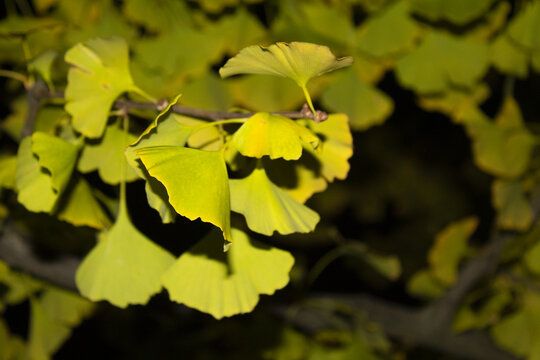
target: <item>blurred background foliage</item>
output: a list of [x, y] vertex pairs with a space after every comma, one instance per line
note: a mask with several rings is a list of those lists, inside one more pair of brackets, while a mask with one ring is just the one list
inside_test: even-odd
[[[538, 153], [540, 73], [540, 0], [315, 0], [311, 1], [203, 0], [4, 0], [5, 18], [0, 21], [1, 98], [0, 103], [0, 218], [12, 217], [31, 233], [42, 256], [50, 259], [62, 254], [81, 256], [92, 247], [94, 232], [44, 215], [30, 213], [17, 204], [14, 189], [15, 156], [28, 107], [23, 87], [13, 74], [28, 71], [44, 81], [52, 91], [64, 89], [68, 66], [63, 60], [64, 52], [78, 42], [97, 37], [122, 36], [129, 45], [134, 83], [157, 98], [169, 98], [182, 92], [182, 105], [218, 110], [280, 111], [299, 110], [305, 99], [291, 80], [253, 75], [221, 81], [216, 70], [243, 47], [254, 44], [268, 45], [277, 41], [303, 41], [326, 45], [338, 56], [353, 55], [355, 62], [350, 68], [313, 80], [308, 86], [319, 110], [347, 113], [354, 133], [354, 153], [348, 178], [334, 183], [308, 202], [323, 219], [312, 235], [275, 236], [268, 241], [292, 252], [296, 259], [289, 286], [272, 297], [264, 297], [253, 313], [219, 321], [170, 301], [161, 293], [145, 307], [135, 306], [123, 311], [104, 303], [96, 306], [71, 293], [49, 285], [0, 264], [0, 359], [87, 359], [100, 358], [137, 359], [453, 359], [447, 355], [390, 339], [362, 312], [337, 303], [309, 300], [313, 293], [369, 293], [403, 305], [418, 306], [435, 301], [457, 282], [460, 264], [477, 256], [493, 236], [502, 231], [511, 235], [491, 277], [474, 288], [462, 302], [451, 325], [456, 333], [478, 328], [490, 334], [498, 346], [521, 358], [540, 359], [540, 240], [534, 204], [540, 167]], [[133, 221], [141, 231], [176, 253], [187, 249], [209, 227], [179, 219], [174, 224], [162, 225], [158, 214], [147, 207], [143, 183], [131, 183], [128, 202]], [[300, 308], [315, 308], [336, 326], [307, 333], [293, 326], [295, 313]], [[40, 108], [35, 129], [49, 133], [70, 118], [54, 101]], [[86, 179], [100, 190], [100, 200], [114, 208], [114, 187], [102, 183], [94, 171]], [[287, 309], [287, 317], [275, 316], [277, 307]]]

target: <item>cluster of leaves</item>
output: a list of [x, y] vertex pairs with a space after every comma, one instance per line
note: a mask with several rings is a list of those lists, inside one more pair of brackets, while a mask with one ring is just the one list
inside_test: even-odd
[[[15, 11], [0, 23], [0, 60], [5, 68], [0, 74], [13, 78], [4, 85], [10, 94], [22, 94], [21, 80], [28, 89], [43, 80], [51, 94], [62, 89], [66, 99], [49, 98], [41, 103], [32, 136], [20, 136], [30, 109], [23, 94], [12, 101], [9, 115], [1, 122], [2, 136], [11, 140], [0, 148], [0, 185], [3, 201], [13, 195], [29, 212], [42, 212], [76, 226], [97, 229], [98, 242], [84, 259], [75, 277], [81, 294], [94, 301], [106, 300], [118, 307], [145, 303], [164, 287], [171, 299], [219, 318], [253, 310], [261, 294], [271, 294], [287, 285], [295, 257], [263, 236], [313, 232], [321, 218], [305, 203], [336, 179], [346, 179], [352, 154], [351, 128], [360, 132], [381, 124], [394, 112], [394, 100], [376, 85], [391, 73], [400, 87], [413, 92], [421, 109], [442, 114], [465, 131], [470, 138], [473, 160], [478, 169], [493, 177], [492, 204], [496, 214], [496, 230], [522, 232], [505, 246], [501, 260], [506, 271], [468, 295], [455, 317], [454, 331], [489, 328], [495, 340], [505, 349], [530, 359], [540, 356], [540, 348], [535, 340], [540, 332], [540, 297], [531, 285], [540, 277], [540, 244], [531, 201], [538, 175], [535, 151], [539, 138], [513, 93], [513, 82], [540, 70], [540, 0], [516, 3], [504, 0], [453, 1], [437, 0], [385, 0], [281, 1], [271, 4], [254, 1], [159, 1], [159, 7], [145, 0], [107, 1], [34, 0], [30, 10], [37, 16], [19, 16], [27, 8], [10, 1]], [[69, 332], [91, 308], [86, 302], [5, 268], [0, 277], [9, 290], [1, 302], [8, 306], [29, 298], [32, 316], [27, 347], [0, 322], [0, 355], [10, 359], [23, 350], [33, 358], [48, 358], [66, 338]], [[437, 235], [427, 257], [428, 267], [415, 273], [406, 283], [410, 295], [430, 300], [440, 296], [457, 281], [460, 262], [477, 254], [469, 240], [481, 224], [476, 216], [450, 224]], [[130, 220], [125, 183], [144, 180], [148, 205], [159, 213], [163, 223], [173, 223], [179, 214], [191, 220], [199, 219], [217, 227], [185, 251], [175, 255], [142, 233]], [[364, 322], [340, 349], [321, 346], [287, 328], [281, 346], [264, 354], [269, 358], [376, 358], [372, 349], [382, 353], [390, 350], [384, 340], [364, 337]], [[400, 277], [398, 259], [373, 253], [363, 243], [349, 242], [321, 259], [310, 274], [313, 279], [334, 259], [345, 254], [359, 257], [390, 280]], [[341, 193], [329, 191], [312, 200], [322, 208], [352, 208], [365, 217], [378, 216], [383, 202], [364, 187]], [[176, 104], [211, 110], [253, 112], [253, 116], [211, 121], [175, 113]], [[498, 113], [491, 118], [482, 106], [492, 95], [491, 73], [508, 78]], [[158, 115], [149, 110], [121, 108], [118, 99], [155, 102], [161, 98], [171, 99]], [[293, 120], [270, 112], [296, 110], [306, 101], [314, 119]], [[399, 192], [381, 180], [374, 194], [397, 198]], [[317, 107], [334, 113], [322, 122]], [[409, 169], [393, 164], [391, 171], [400, 175]], [[0, 202], [0, 217], [8, 217], [9, 209]], [[119, 189], [118, 196], [106, 191], [109, 185]], [[222, 80], [218, 78], [239, 74], [251, 75]], [[218, 73], [213, 70], [233, 55]], [[355, 58], [336, 58], [333, 53]], [[339, 72], [318, 76], [343, 67]]]

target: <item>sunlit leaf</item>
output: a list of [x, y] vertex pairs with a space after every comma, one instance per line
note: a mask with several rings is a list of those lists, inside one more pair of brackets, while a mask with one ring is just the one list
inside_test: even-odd
[[472, 87], [487, 71], [489, 63], [489, 54], [487, 44], [474, 39], [465, 37], [459, 37], [436, 31], [431, 31], [425, 37], [420, 46], [412, 50], [396, 63], [396, 74], [401, 84], [406, 87], [411, 88], [420, 93], [427, 93], [442, 92], [451, 84], [464, 87]]
[[302, 142], [310, 143], [312, 147], [317, 147], [319, 143], [319, 139], [309, 130], [295, 121], [279, 115], [272, 115], [268, 113], [257, 113], [248, 119], [233, 136], [233, 144], [238, 151], [244, 156], [260, 158], [267, 155], [272, 159], [281, 158], [288, 160], [295, 160], [299, 159], [302, 153]]
[[67, 112], [73, 116], [73, 125], [75, 129], [91, 139], [101, 137], [106, 125], [109, 112], [116, 98], [125, 92], [130, 91], [140, 92], [134, 84], [129, 69], [128, 46], [122, 38], [112, 38], [108, 40], [100, 39], [93, 39], [86, 42], [77, 44], [66, 53], [65, 60], [72, 65], [68, 74], [68, 83], [65, 94], [67, 102], [65, 108]]
[[284, 191], [271, 182], [263, 168], [256, 168], [248, 177], [241, 179], [232, 179], [229, 181], [231, 194], [231, 210], [243, 214], [245, 217], [249, 228], [254, 231], [269, 236], [275, 231], [281, 234], [289, 234], [298, 232], [305, 233], [313, 231], [319, 220], [318, 214], [294, 199]]
[[135, 228], [130, 220], [124, 203], [122, 203], [116, 221], [110, 230], [101, 234], [97, 244], [83, 260], [76, 274], [76, 283], [81, 294], [93, 301], [106, 300], [119, 307], [125, 307], [131, 304], [146, 304], [151, 296], [159, 292], [162, 286], [160, 279], [162, 275], [174, 262], [174, 258], [171, 254], [154, 243]]
[[537, 340], [537, 336], [540, 332], [540, 298], [537, 293], [527, 292], [524, 297], [522, 304], [518, 310], [512, 314], [504, 318], [491, 329], [492, 335], [499, 346], [519, 356], [527, 357], [528, 360], [538, 359], [540, 356], [540, 344]]
[[504, 229], [511, 230], [525, 231], [531, 226], [534, 216], [530, 202], [526, 196], [522, 182], [515, 180], [498, 180], [493, 183], [493, 206], [498, 210], [497, 222], [499, 226]]
[[478, 222], [477, 218], [468, 218], [457, 222], [453, 223], [448, 226], [441, 232], [437, 236], [434, 244], [429, 253], [428, 259], [433, 272], [437, 279], [448, 285], [453, 284], [456, 280], [458, 272], [458, 266], [461, 259], [466, 255], [468, 247], [467, 242], [469, 238], [476, 229]]
[[297, 201], [304, 204], [313, 194], [324, 191], [327, 187], [327, 182], [322, 176], [318, 174], [317, 164], [313, 164], [315, 168], [311, 167], [311, 162], [305, 163], [301, 161], [295, 162], [281, 160], [264, 161], [264, 167], [270, 180]]
[[51, 177], [44, 169], [40, 167], [38, 160], [32, 152], [32, 137], [26, 137], [21, 142], [19, 147], [17, 159], [16, 182], [16, 186], [18, 194], [17, 200], [29, 210], [35, 212], [50, 212], [53, 208], [58, 197], [59, 193], [54, 191]]
[[530, 50], [538, 50], [540, 47], [540, 27], [538, 26], [540, 19], [540, 1], [534, 0], [523, 4], [523, 10], [521, 11], [513, 18], [508, 27], [508, 33], [510, 37], [522, 47], [524, 47]]
[[32, 136], [32, 151], [38, 158], [38, 162], [41, 167], [49, 171], [51, 177], [51, 181], [54, 191], [61, 193], [65, 188], [70, 180], [73, 169], [74, 169], [79, 150], [76, 145], [70, 143], [58, 137], [41, 132], [35, 132]]
[[353, 140], [349, 125], [349, 121], [347, 116], [343, 114], [331, 114], [326, 121], [319, 123], [311, 122], [309, 125], [312, 131], [323, 138], [319, 151], [310, 151], [320, 162], [321, 165], [320, 172], [328, 182], [333, 182], [336, 178], [342, 180], [346, 178], [350, 168], [348, 161], [353, 154]]
[[473, 1], [465, 0], [454, 0], [450, 1], [442, 0], [410, 0], [413, 10], [423, 16], [424, 16], [433, 21], [442, 20], [447, 20], [459, 25], [463, 25], [475, 19], [487, 11], [494, 0], [477, 0]]
[[301, 88], [305, 88], [306, 84], [311, 78], [351, 65], [353, 61], [351, 57], [337, 58], [333, 55], [328, 47], [307, 43], [293, 42], [289, 44], [285, 43], [279, 43], [272, 45], [267, 48], [259, 46], [251, 46], [243, 49], [234, 57], [228, 60], [226, 64], [220, 69], [220, 74], [223, 78], [234, 75], [241, 74], [263, 74], [287, 77], [295, 81]]
[[[137, 179], [137, 175], [134, 169], [124, 164], [127, 162], [124, 153], [125, 148], [136, 140], [135, 136], [124, 131], [120, 126], [120, 121], [106, 127], [104, 137], [99, 141], [91, 140], [84, 145], [78, 163], [78, 170], [85, 173], [97, 170], [101, 179], [106, 183], [114, 185], [119, 183], [123, 180], [125, 175], [128, 182]], [[126, 174], [124, 174], [123, 168], [126, 168]]]
[[97, 229], [101, 229], [110, 227], [111, 223], [108, 217], [99, 203], [93, 194], [90, 185], [81, 177], [78, 176], [73, 186], [63, 199], [58, 211], [57, 215], [59, 219], [66, 221], [76, 226], [89, 226]]
[[167, 191], [161, 183], [151, 176], [140, 162], [136, 150], [141, 148], [160, 145], [183, 146], [193, 131], [195, 127], [184, 125], [180, 120], [182, 116], [172, 113], [159, 122], [156, 127], [154, 121], [137, 141], [125, 150], [126, 157], [128, 162], [139, 175], [146, 180], [145, 188], [148, 202], [151, 207], [158, 211], [164, 223], [169, 223], [175, 220], [176, 213], [168, 200]]
[[251, 311], [258, 302], [259, 294], [272, 294], [277, 290], [283, 288], [289, 281], [289, 274], [295, 259], [287, 252], [261, 243], [251, 239], [242, 230], [232, 228], [233, 243], [228, 252], [223, 253], [219, 233], [211, 232], [194, 246], [180, 256], [176, 262], [163, 276], [163, 284], [168, 291], [171, 299], [212, 315], [217, 319]]
[[304, 100], [302, 93], [294, 84], [291, 80], [279, 77], [269, 77], [262, 75], [250, 75], [237, 79], [231, 84], [232, 92], [236, 103], [248, 109], [255, 111], [276, 111], [291, 110], [300, 108]]
[[376, 88], [363, 82], [356, 74], [355, 69], [346, 69], [326, 90], [322, 96], [323, 105], [330, 110], [336, 112], [342, 112], [347, 114], [351, 120], [351, 127], [356, 130], [365, 130], [372, 126], [380, 124], [393, 112], [393, 103], [391, 98]]
[[419, 26], [410, 18], [409, 11], [409, 2], [401, 0], [391, 4], [379, 12], [369, 18], [364, 25], [360, 27], [357, 36], [357, 44], [358, 48], [376, 57], [380, 57], [396, 55], [412, 46], [415, 39], [419, 36], [420, 30]]
[[230, 203], [228, 178], [226, 166], [221, 152], [204, 151], [176, 146], [154, 146], [135, 150], [149, 173], [163, 184], [167, 190], [170, 203], [178, 213], [192, 220], [199, 218], [203, 221], [212, 223], [223, 231], [224, 239], [231, 242], [230, 227]]

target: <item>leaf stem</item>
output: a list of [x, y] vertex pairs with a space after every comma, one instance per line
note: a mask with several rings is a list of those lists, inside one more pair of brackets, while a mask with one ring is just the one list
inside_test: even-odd
[[134, 86], [133, 91], [134, 92], [140, 95], [146, 99], [153, 103], [157, 103], [158, 101], [158, 100], [143, 90], [136, 86]]
[[313, 105], [312, 100], [306, 86], [304, 85], [302, 86], [301, 87], [303, 92], [309, 107], [311, 110], [313, 114], [313, 117], [315, 120], [316, 116], [316, 112]]
[[14, 71], [8, 70], [0, 69], [0, 77], [4, 77], [16, 80], [21, 81], [25, 86], [26, 87], [28, 83], [28, 78], [24, 75], [20, 73]]

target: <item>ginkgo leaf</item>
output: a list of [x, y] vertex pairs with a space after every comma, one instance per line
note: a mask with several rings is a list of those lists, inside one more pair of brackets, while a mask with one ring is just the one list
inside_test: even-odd
[[540, 331], [540, 297], [536, 292], [528, 291], [525, 295], [521, 305], [517, 311], [505, 317], [491, 328], [491, 333], [496, 342], [503, 348], [506, 349], [519, 356], [526, 357], [531, 360], [540, 358], [540, 344], [537, 340], [537, 335]]
[[272, 294], [277, 290], [283, 288], [289, 281], [289, 273], [294, 263], [294, 259], [290, 253], [258, 242], [249, 238], [243, 231], [233, 228], [232, 233], [234, 241], [227, 253], [222, 251], [219, 234], [215, 230], [211, 232], [189, 250], [182, 254], [174, 264], [163, 276], [164, 287], [168, 290], [171, 300], [176, 301], [210, 314], [216, 318], [221, 318], [251, 311], [259, 301], [259, 294]]
[[47, 314], [41, 303], [37, 300], [30, 300], [31, 308], [30, 326], [28, 344], [27, 352], [30, 359], [49, 359], [52, 354], [59, 348], [70, 335], [70, 328], [66, 325], [58, 321]]
[[29, 63], [29, 68], [33, 71], [39, 74], [49, 87], [52, 85], [52, 67], [54, 62], [58, 55], [56, 51], [52, 50], [48, 50], [35, 58]]
[[361, 80], [353, 68], [344, 71], [325, 91], [322, 96], [322, 102], [325, 107], [332, 111], [345, 113], [350, 117], [351, 125], [355, 130], [364, 130], [376, 125], [383, 123], [392, 112], [394, 107], [392, 99], [383, 92]]
[[73, 169], [74, 169], [79, 150], [77, 146], [69, 142], [58, 137], [41, 132], [35, 132], [32, 136], [32, 151], [38, 158], [39, 165], [49, 171], [51, 175], [51, 182], [54, 190], [61, 193], [65, 188], [70, 180]]
[[442, 283], [438, 278], [434, 276], [433, 272], [427, 269], [418, 272], [414, 274], [410, 280], [407, 285], [407, 289], [409, 293], [415, 296], [430, 299], [435, 298], [443, 294], [446, 288], [446, 285]]
[[125, 153], [128, 162], [138, 175], [146, 180], [145, 189], [149, 205], [159, 213], [161, 218], [164, 223], [168, 223], [173, 222], [176, 216], [174, 209], [169, 203], [167, 192], [163, 185], [149, 174], [140, 161], [135, 150], [146, 147], [161, 145], [180, 146], [184, 146], [187, 140], [194, 130], [195, 126], [185, 125], [181, 119], [185, 117], [171, 113], [156, 124], [152, 123], [149, 127], [139, 138], [135, 143], [126, 148]]
[[533, 148], [537, 141], [536, 137], [524, 126], [520, 110], [514, 99], [508, 97], [494, 123], [476, 107], [471, 107], [461, 115], [468, 132], [473, 139], [474, 158], [477, 165], [485, 171], [503, 177], [516, 177], [523, 173], [527, 168]]
[[217, 26], [220, 32], [221, 36], [227, 40], [223, 45], [227, 54], [235, 54], [244, 47], [258, 43], [265, 38], [266, 32], [264, 27], [253, 14], [247, 11], [245, 7], [239, 7], [234, 14], [220, 18], [220, 21]]
[[160, 181], [165, 187], [169, 196], [169, 202], [179, 214], [193, 220], [199, 218], [203, 221], [212, 223], [222, 230], [226, 241], [231, 241], [230, 228], [230, 201], [228, 177], [225, 162], [221, 152], [205, 151], [175, 146], [154, 146], [135, 150], [137, 154], [151, 176]]
[[[202, 76], [196, 78], [181, 88], [182, 94], [182, 104], [187, 106], [212, 110], [220, 110], [225, 111], [232, 107], [232, 99], [228, 88], [228, 84], [211, 72], [207, 72]], [[205, 94], [205, 96], [201, 96], [201, 94]]]
[[454, 0], [450, 1], [442, 0], [410, 0], [410, 2], [414, 11], [428, 18], [433, 21], [442, 20], [448, 20], [459, 25], [464, 25], [483, 14], [495, 0], [477, 0], [473, 1], [465, 0]]
[[438, 234], [434, 244], [429, 253], [428, 258], [432, 271], [436, 278], [440, 280], [443, 284], [450, 285], [454, 283], [457, 277], [458, 271], [458, 266], [460, 261], [467, 252], [467, 242], [469, 238], [476, 229], [478, 222], [477, 218], [471, 217], [451, 224]]
[[351, 65], [353, 61], [352, 57], [348, 57], [336, 58], [332, 53], [328, 47], [309, 43], [297, 42], [289, 43], [280, 43], [274, 44], [268, 47], [256, 46], [251, 46], [243, 49], [234, 57], [228, 60], [226, 64], [219, 70], [220, 74], [223, 78], [234, 75], [241, 74], [263, 74], [287, 77], [295, 81], [303, 91], [310, 108], [314, 111], [306, 86], [308, 81], [313, 78], [332, 71]]
[[162, 286], [160, 279], [163, 274], [174, 262], [174, 258], [171, 254], [154, 243], [135, 228], [129, 218], [125, 203], [125, 199], [121, 198], [121, 203], [118, 217], [110, 230], [103, 232], [99, 238], [98, 243], [83, 260], [76, 274], [76, 283], [81, 294], [93, 301], [106, 300], [119, 307], [125, 307], [131, 304], [146, 304], [151, 296], [159, 292]]
[[359, 49], [377, 57], [391, 56], [396, 55], [405, 50], [413, 45], [414, 41], [420, 34], [420, 28], [410, 16], [409, 11], [409, 1], [403, 0], [394, 2], [372, 16], [359, 28], [357, 36], [357, 45]]
[[398, 79], [403, 86], [411, 88], [420, 93], [431, 93], [442, 92], [452, 84], [464, 87], [472, 87], [484, 74], [488, 70], [489, 60], [489, 53], [487, 45], [475, 39], [466, 37], [458, 37], [439, 31], [431, 31], [425, 37], [420, 46], [412, 50], [397, 62], [395, 70]]
[[209, 122], [186, 116], [178, 116], [177, 119], [180, 123], [192, 128], [194, 131], [188, 138], [187, 143], [189, 147], [209, 151], [217, 151], [221, 149], [223, 145], [223, 137], [218, 128], [214, 126], [207, 126], [203, 128], [200, 128], [201, 125], [207, 124]]
[[53, 208], [59, 195], [59, 192], [54, 191], [51, 177], [44, 169], [40, 167], [38, 160], [32, 152], [32, 137], [26, 137], [21, 142], [19, 146], [17, 161], [16, 182], [16, 186], [18, 194], [17, 198], [18, 202], [22, 204], [29, 210], [35, 212], [50, 212]]
[[65, 56], [65, 61], [72, 65], [68, 74], [68, 82], [65, 94], [67, 102], [65, 106], [66, 111], [73, 116], [73, 128], [90, 138], [96, 138], [101, 137], [106, 125], [110, 109], [117, 97], [128, 91], [141, 92], [134, 84], [130, 73], [128, 49], [126, 42], [120, 38], [113, 38], [106, 40], [97, 38], [79, 44], [68, 50]]
[[16, 181], [16, 175], [15, 177], [17, 166], [17, 156], [13, 155], [14, 156], [5, 156], [3, 154], [0, 158], [0, 188], [5, 188], [14, 189]]
[[514, 75], [520, 78], [525, 78], [528, 73], [528, 58], [526, 53], [522, 51], [522, 49], [515, 45], [509, 37], [505, 34], [501, 34], [492, 42], [490, 46], [491, 60], [493, 64], [499, 71]]
[[512, 40], [522, 47], [523, 47], [529, 50], [538, 50], [540, 47], [540, 27], [537, 25], [540, 20], [540, 1], [535, 0], [524, 4], [523, 5], [523, 10], [521, 11], [513, 18], [508, 26], [508, 33]]
[[320, 218], [318, 214], [304, 205], [294, 199], [283, 190], [271, 182], [263, 168], [256, 168], [248, 177], [241, 179], [233, 179], [229, 180], [231, 195], [231, 210], [243, 214], [245, 217], [249, 228], [254, 231], [268, 236], [272, 235], [274, 231], [284, 235], [298, 232], [305, 233], [313, 231]]
[[251, 117], [234, 133], [232, 142], [234, 147], [244, 156], [260, 158], [267, 155], [272, 159], [281, 158], [288, 160], [295, 160], [299, 159], [302, 153], [302, 141], [309, 143], [314, 148], [318, 146], [319, 142], [319, 138], [306, 128], [298, 123], [290, 119], [283, 116], [266, 113], [257, 113]]
[[537, 241], [531, 248], [527, 250], [523, 257], [523, 262], [527, 268], [529, 270], [533, 273], [537, 275], [540, 275], [540, 242]]
[[[97, 170], [101, 179], [105, 182], [112, 185], [118, 184], [125, 178], [127, 182], [138, 179], [134, 169], [123, 164], [127, 162], [124, 153], [125, 148], [137, 139], [132, 133], [127, 133], [120, 127], [120, 121], [108, 126], [103, 137], [100, 142], [92, 140], [83, 147], [78, 164], [78, 170], [85, 173]], [[123, 169], [127, 169], [125, 175]]]
[[264, 167], [270, 180], [279, 187], [300, 203], [304, 203], [315, 193], [324, 191], [327, 187], [327, 182], [318, 172], [317, 164], [300, 160], [296, 162], [281, 160], [264, 161]]
[[530, 202], [527, 198], [521, 181], [515, 180], [498, 180], [493, 183], [492, 197], [494, 207], [498, 210], [497, 218], [497, 222], [500, 227], [507, 230], [512, 230], [525, 231], [529, 228], [533, 221], [534, 214]]
[[40, 302], [46, 314], [52, 318], [62, 323], [71, 327], [79, 325], [81, 321], [91, 313], [95, 306], [93, 303], [72, 292], [57, 288], [48, 287], [44, 292], [40, 299]]
[[332, 71], [351, 65], [354, 60], [350, 57], [336, 58], [331, 52], [328, 47], [309, 43], [295, 42], [289, 43], [280, 43], [274, 44], [268, 47], [256, 46], [251, 46], [243, 49], [234, 57], [228, 60], [226, 64], [220, 69], [220, 74], [223, 78], [239, 74], [263, 74], [287, 77], [293, 80], [301, 87], [305, 87], [308, 81], [313, 78]]
[[318, 151], [310, 151], [320, 162], [321, 165], [320, 172], [327, 181], [332, 182], [337, 178], [342, 180], [346, 178], [350, 168], [348, 161], [353, 154], [353, 140], [349, 125], [348, 117], [344, 114], [331, 114], [326, 121], [319, 123], [311, 122], [309, 125], [313, 132], [321, 136], [323, 140]]
[[58, 218], [77, 226], [89, 226], [97, 229], [101, 229], [110, 227], [111, 223], [108, 217], [102, 207], [93, 195], [91, 187], [83, 177], [78, 176], [72, 188], [65, 196], [62, 200], [57, 214]]

